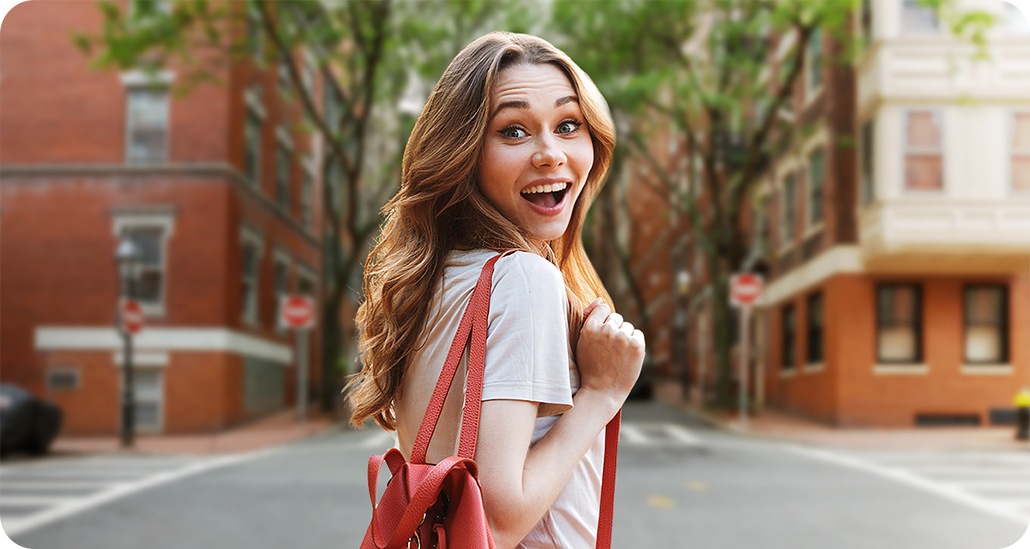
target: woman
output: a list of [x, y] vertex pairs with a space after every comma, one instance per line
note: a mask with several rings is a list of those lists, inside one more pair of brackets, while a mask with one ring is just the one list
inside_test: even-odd
[[[606, 104], [593, 82], [566, 55], [541, 38], [509, 33], [491, 33], [471, 43], [452, 61], [431, 94], [413, 130], [404, 154], [401, 189], [385, 208], [387, 219], [380, 239], [368, 259], [365, 274], [366, 299], [357, 312], [364, 371], [352, 382], [355, 425], [371, 417], [385, 429], [397, 429], [399, 448], [407, 458], [451, 342], [484, 262], [501, 250], [521, 250], [498, 260], [494, 270], [480, 427], [476, 456], [487, 515], [498, 548], [594, 548], [599, 502], [605, 426], [621, 406], [640, 372], [644, 351], [643, 335], [604, 303], [610, 300], [584, 251], [580, 236], [584, 218], [606, 175], [614, 146], [614, 127]], [[464, 388], [454, 383], [429, 449], [429, 464], [455, 454]]]

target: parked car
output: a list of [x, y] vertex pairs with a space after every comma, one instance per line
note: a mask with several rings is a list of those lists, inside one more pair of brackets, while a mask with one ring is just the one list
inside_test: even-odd
[[62, 415], [61, 411], [55, 404], [41, 400], [20, 387], [9, 384], [0, 384], [0, 454], [5, 456], [10, 453], [25, 452], [35, 455], [45, 454], [60, 430]]

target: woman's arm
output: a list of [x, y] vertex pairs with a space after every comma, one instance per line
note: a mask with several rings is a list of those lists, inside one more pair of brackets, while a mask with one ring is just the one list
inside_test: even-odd
[[499, 549], [511, 548], [518, 544], [551, 506], [601, 431], [619, 409], [639, 375], [644, 353], [644, 341], [641, 333], [604, 305], [592, 305], [588, 310], [577, 348], [582, 385], [573, 400], [574, 407], [563, 415], [543, 438], [530, 448], [530, 443], [537, 414], [537, 403], [513, 400], [491, 400], [483, 403], [476, 456], [487, 515], [493, 531], [495, 543]]

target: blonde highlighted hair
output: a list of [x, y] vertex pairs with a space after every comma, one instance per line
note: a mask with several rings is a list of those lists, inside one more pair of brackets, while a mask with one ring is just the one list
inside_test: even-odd
[[[608, 172], [615, 143], [614, 125], [607, 104], [593, 82], [568, 56], [543, 39], [531, 35], [497, 32], [483, 36], [468, 45], [454, 58], [431, 93], [415, 125], [403, 155], [401, 189], [383, 209], [386, 220], [376, 244], [366, 260], [364, 275], [365, 298], [357, 313], [362, 370], [346, 385], [353, 407], [351, 422], [359, 426], [369, 417], [385, 429], [395, 429], [394, 401], [398, 398], [402, 377], [426, 324], [432, 297], [441, 276], [447, 253], [453, 249], [518, 249], [547, 255], [563, 273], [570, 304], [570, 334], [574, 350], [585, 305], [599, 296], [612, 303], [584, 249], [581, 235], [585, 217]], [[552, 253], [532, 245], [518, 227], [502, 215], [479, 189], [478, 165], [489, 120], [491, 91], [498, 74], [508, 67], [526, 64], [552, 64], [564, 72], [575, 91], [593, 143], [594, 162], [564, 235], [547, 243]]]

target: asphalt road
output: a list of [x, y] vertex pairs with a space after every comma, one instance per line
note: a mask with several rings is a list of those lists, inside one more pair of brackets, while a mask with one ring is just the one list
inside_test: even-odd
[[[635, 405], [627, 409], [620, 453], [614, 547], [813, 549], [891, 548], [918, 549], [1002, 549], [1014, 544], [1030, 522], [1030, 454], [939, 455], [865, 454], [794, 446], [708, 430], [677, 411], [656, 405]], [[18, 545], [35, 549], [307, 548], [358, 547], [369, 517], [365, 470], [368, 455], [386, 446], [388, 438], [381, 433], [340, 431], [263, 453], [243, 456], [170, 459], [126, 456], [0, 465], [0, 522]], [[928, 460], [940, 475], [919, 466]], [[981, 486], [979, 493], [965, 487]]]

